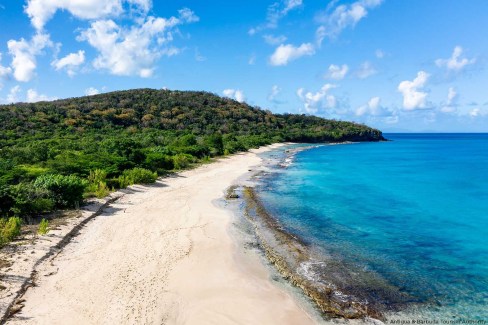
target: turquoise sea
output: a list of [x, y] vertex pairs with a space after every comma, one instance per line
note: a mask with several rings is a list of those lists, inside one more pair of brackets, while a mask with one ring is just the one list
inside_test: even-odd
[[385, 134], [390, 142], [326, 145], [299, 152], [287, 160], [292, 162], [288, 167], [275, 167], [256, 190], [266, 208], [288, 232], [300, 239], [315, 255], [315, 260], [302, 263], [300, 272], [315, 280], [330, 283], [359, 300], [380, 302], [390, 317], [420, 315], [427, 319], [448, 320], [488, 320], [488, 134]]

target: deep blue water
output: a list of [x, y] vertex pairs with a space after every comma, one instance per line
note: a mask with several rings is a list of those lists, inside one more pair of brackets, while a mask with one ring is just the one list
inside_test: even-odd
[[420, 306], [441, 316], [488, 319], [488, 134], [385, 134], [392, 142], [328, 145], [297, 153], [293, 165], [271, 176], [260, 194], [265, 205], [290, 232], [298, 235], [314, 248], [330, 256], [334, 256], [355, 265], [359, 270], [376, 274], [385, 281], [404, 290], [420, 301], [430, 302]]

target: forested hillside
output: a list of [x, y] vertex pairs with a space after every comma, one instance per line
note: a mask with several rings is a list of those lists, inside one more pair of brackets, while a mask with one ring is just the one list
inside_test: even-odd
[[208, 93], [144, 89], [115, 92], [92, 96], [31, 104], [23, 103], [0, 106], [0, 216], [35, 215], [58, 208], [72, 207], [84, 197], [92, 195], [102, 196], [107, 194], [108, 189], [123, 187], [133, 183], [153, 181], [156, 177], [170, 171], [187, 168], [192, 164], [214, 157], [276, 142], [290, 141], [303, 142], [343, 141], [377, 141], [383, 139], [381, 132], [359, 124], [329, 120], [311, 116], [286, 114], [280, 115]]

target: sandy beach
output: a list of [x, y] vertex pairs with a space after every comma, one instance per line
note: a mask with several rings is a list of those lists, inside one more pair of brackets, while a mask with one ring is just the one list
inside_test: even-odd
[[308, 324], [316, 322], [298, 305], [290, 293], [271, 282], [268, 269], [253, 254], [242, 254], [242, 249], [229, 233], [232, 213], [213, 204], [237, 179], [262, 161], [255, 153], [271, 149], [267, 147], [236, 155], [158, 181], [154, 186], [131, 186], [132, 193], [122, 197], [84, 227], [79, 235], [72, 240], [55, 259], [49, 260], [37, 267], [36, 286], [28, 289], [23, 298], [25, 307], [9, 320], [9, 324], [271, 324]]

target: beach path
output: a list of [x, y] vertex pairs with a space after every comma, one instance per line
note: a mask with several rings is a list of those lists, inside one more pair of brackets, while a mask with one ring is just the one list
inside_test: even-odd
[[58, 256], [41, 264], [37, 269], [36, 286], [28, 289], [23, 298], [25, 307], [7, 322], [11, 324], [253, 324], [308, 324], [314, 321], [303, 311], [290, 294], [270, 281], [268, 271], [253, 254], [246, 254], [229, 233], [231, 218], [230, 212], [215, 205], [213, 201], [223, 196], [225, 190], [234, 180], [262, 161], [255, 153], [269, 149], [263, 148], [247, 153], [237, 154], [160, 181], [150, 186], [134, 186], [129, 191], [134, 193], [125, 195], [88, 224]]

